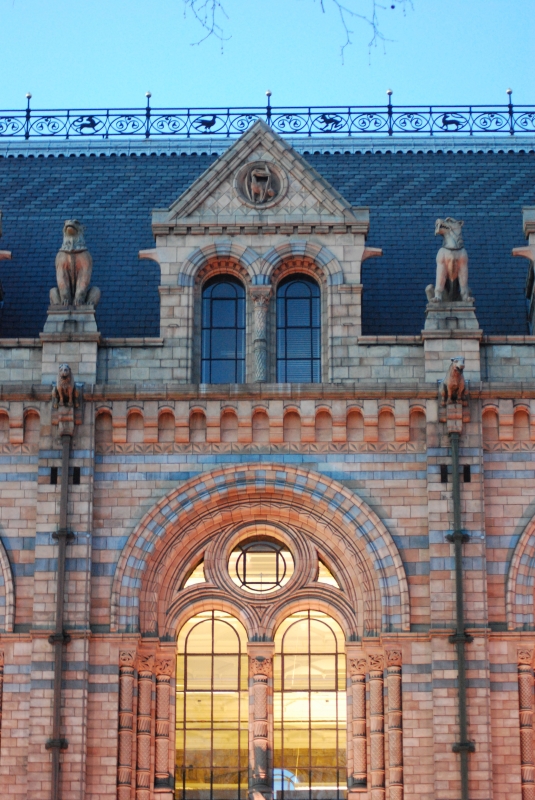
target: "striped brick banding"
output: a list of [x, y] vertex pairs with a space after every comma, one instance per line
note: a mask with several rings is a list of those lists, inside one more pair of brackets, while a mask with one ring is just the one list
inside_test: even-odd
[[388, 710], [388, 741], [389, 763], [389, 794], [390, 800], [403, 800], [403, 738], [402, 715], [402, 671], [401, 660], [402, 654], [400, 650], [390, 650], [386, 652], [387, 664]]
[[524, 648], [518, 650], [518, 682], [520, 729], [521, 773], [522, 800], [535, 800], [535, 779], [533, 733], [533, 671], [532, 667], [533, 651]]
[[370, 764], [371, 768], [371, 800], [385, 800], [385, 765], [384, 742], [384, 703], [383, 692], [384, 680], [383, 673], [384, 657], [380, 654], [369, 655], [370, 728], [371, 744]]

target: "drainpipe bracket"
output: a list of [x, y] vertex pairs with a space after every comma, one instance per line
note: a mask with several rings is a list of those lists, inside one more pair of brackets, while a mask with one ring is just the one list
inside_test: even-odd
[[64, 536], [67, 543], [72, 542], [75, 538], [74, 533], [68, 530], [64, 529], [60, 529], [56, 532], [52, 532], [52, 538], [58, 542]]
[[64, 750], [68, 749], [68, 741], [64, 738], [54, 739], [50, 738], [45, 744], [45, 749], [50, 750], [57, 749]]
[[461, 531], [456, 531], [446, 535], [445, 538], [449, 543], [455, 543], [459, 538], [462, 544], [469, 542], [471, 537], [468, 533]]
[[452, 744], [452, 751], [455, 753], [467, 752], [468, 753], [474, 753], [476, 750], [475, 741], [466, 741], [464, 742], [460, 742]]
[[448, 637], [448, 641], [453, 644], [460, 643], [472, 643], [474, 639], [472, 635], [465, 632], [460, 633], [456, 633]]
[[65, 632], [55, 633], [49, 636], [48, 640], [50, 644], [54, 645], [58, 643], [67, 644], [71, 641], [71, 636]]

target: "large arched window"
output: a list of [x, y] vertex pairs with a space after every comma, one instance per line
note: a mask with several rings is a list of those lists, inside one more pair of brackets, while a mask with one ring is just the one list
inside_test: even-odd
[[176, 800], [229, 800], [246, 800], [248, 785], [248, 675], [246, 633], [240, 622], [229, 614], [218, 611], [207, 611], [194, 616], [183, 627], [178, 637], [176, 723]]
[[230, 276], [216, 276], [205, 284], [202, 294], [202, 333], [201, 382], [217, 384], [226, 383], [243, 383], [245, 379], [245, 290], [240, 281]]
[[308, 800], [319, 797], [329, 800], [337, 800], [345, 795], [346, 783], [346, 676], [343, 632], [335, 621], [323, 613], [304, 610], [289, 617], [280, 625], [275, 638], [274, 689], [274, 788], [277, 800], [299, 797]]
[[320, 290], [318, 284], [306, 275], [294, 274], [280, 282], [277, 291], [277, 382], [299, 382], [308, 383], [321, 381], [321, 357]]

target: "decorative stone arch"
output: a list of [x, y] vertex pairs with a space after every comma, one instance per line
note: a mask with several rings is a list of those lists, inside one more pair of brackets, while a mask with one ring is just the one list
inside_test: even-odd
[[0, 539], [0, 630], [5, 633], [12, 633], [14, 626], [14, 618], [15, 604], [14, 585], [11, 567], [3, 542]]
[[315, 263], [325, 275], [327, 285], [337, 285], [343, 283], [344, 279], [343, 271], [339, 262], [331, 252], [325, 247], [315, 243], [304, 242], [284, 242], [270, 249], [263, 257], [265, 282], [270, 283], [275, 272], [282, 266], [284, 262], [296, 258], [307, 259]]
[[534, 610], [535, 568], [535, 518], [531, 519], [521, 535], [513, 554], [508, 571], [506, 589], [506, 612], [507, 626], [509, 630], [535, 630]]
[[[159, 501], [145, 516], [130, 537], [119, 561], [113, 583], [111, 603], [111, 631], [140, 632], [172, 638], [174, 624], [168, 615], [188, 568], [222, 531], [230, 531], [263, 518], [274, 524], [305, 532], [299, 535], [319, 551], [324, 549], [330, 562], [335, 564], [355, 620], [353, 636], [396, 630], [409, 630], [409, 592], [402, 561], [391, 536], [376, 514], [359, 498], [337, 482], [317, 473], [282, 465], [248, 464], [240, 468], [228, 467], [194, 478]], [[208, 593], [213, 600], [217, 594], [217, 587], [201, 584], [195, 587], [197, 594]], [[324, 588], [307, 584], [305, 594], [323, 596]]]
[[241, 266], [251, 283], [262, 283], [256, 279], [265, 269], [262, 257], [250, 247], [241, 245], [233, 241], [215, 243], [197, 248], [191, 253], [183, 264], [178, 277], [179, 285], [193, 286], [199, 273], [213, 262], [219, 260], [232, 260]]

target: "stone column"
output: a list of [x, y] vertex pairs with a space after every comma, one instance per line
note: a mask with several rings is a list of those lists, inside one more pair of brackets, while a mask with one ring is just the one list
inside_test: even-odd
[[172, 790], [170, 783], [169, 764], [169, 736], [170, 686], [174, 660], [170, 657], [156, 659], [156, 727], [155, 750], [155, 791], [161, 800], [171, 800]]
[[385, 767], [384, 744], [384, 723], [383, 672], [384, 658], [382, 654], [370, 654], [369, 659], [369, 682], [370, 704], [371, 766], [371, 800], [385, 800]]
[[250, 673], [252, 681], [253, 709], [253, 747], [254, 759], [252, 775], [252, 788], [265, 796], [266, 791], [270, 792], [269, 769], [269, 731], [268, 708], [268, 682], [272, 675], [272, 658], [254, 657], [250, 659]]
[[136, 800], [150, 800], [151, 738], [151, 705], [154, 656], [145, 654], [138, 659], [138, 697], [137, 720], [137, 763], [136, 786]]
[[132, 651], [121, 651], [119, 655], [119, 711], [118, 744], [117, 791], [117, 800], [130, 800], [131, 796], [132, 776], [133, 724], [134, 661], [135, 657]]
[[0, 650], [0, 741], [1, 743], [2, 721], [3, 697], [4, 670], [4, 653]]
[[351, 788], [365, 788], [367, 784], [367, 751], [366, 728], [366, 657], [363, 652], [359, 657], [349, 659], [349, 670], [351, 682], [352, 710], [352, 720], [351, 741], [353, 761], [351, 780]]
[[267, 381], [267, 315], [271, 294], [271, 287], [267, 286], [261, 286], [251, 288], [251, 297], [253, 302], [254, 312], [254, 340], [253, 344], [254, 354], [254, 382], [263, 382]]
[[390, 650], [386, 651], [387, 667], [388, 705], [388, 738], [389, 760], [389, 800], [403, 800], [403, 741], [402, 718], [402, 672], [401, 661], [402, 655], [401, 650]]
[[523, 648], [517, 652], [518, 670], [519, 704], [520, 730], [521, 772], [522, 800], [535, 800], [534, 748], [533, 743], [533, 671], [532, 667], [533, 651]]

